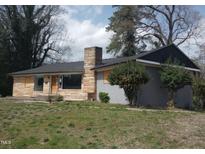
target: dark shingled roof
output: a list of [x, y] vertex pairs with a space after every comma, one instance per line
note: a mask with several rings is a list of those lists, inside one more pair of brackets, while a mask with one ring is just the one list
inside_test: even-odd
[[77, 72], [81, 72], [79, 73], [83, 72], [83, 65], [84, 65], [83, 61], [78, 61], [78, 62], [62, 63], [50, 64], [46, 64], [36, 68], [20, 71], [12, 73], [12, 75], [17, 75], [32, 74], [36, 74], [53, 73], [60, 73]]
[[171, 44], [171, 45], [163, 47], [160, 48], [152, 51], [147, 52], [143, 52], [137, 55], [128, 57], [119, 58], [115, 58], [110, 61], [110, 62], [99, 65], [97, 65], [94, 69], [102, 68], [105, 67], [113, 65], [120, 63], [125, 62], [129, 60], [133, 60], [138, 59], [152, 61], [162, 63], [160, 64], [166, 63], [167, 60], [170, 59], [173, 61], [177, 60], [179, 62], [182, 64], [183, 64], [183, 66], [192, 68], [197, 69], [199, 69], [199, 67], [188, 58], [178, 47], [173, 44]]
[[[134, 60], [136, 59], [147, 60], [161, 63], [165, 63], [168, 58], [171, 58], [172, 60], [176, 59], [185, 66], [190, 68], [199, 69], [199, 67], [190, 60], [180, 49], [173, 44], [172, 45], [166, 46], [159, 49], [148, 52], [143, 52], [139, 54], [134, 56], [117, 58], [103, 59], [101, 64], [97, 65], [92, 69], [96, 69], [105, 67], [118, 64], [130, 60]], [[71, 72], [82, 73], [83, 71], [83, 67], [84, 63], [83, 61], [79, 61], [77, 62], [64, 63], [48, 64], [44, 65], [37, 68], [11, 73], [11, 75], [18, 75], [35, 74], [54, 73], [67, 73]]]
[[178, 47], [173, 44], [172, 45], [162, 48], [153, 52], [147, 53], [147, 54], [140, 57], [140, 59], [148, 60], [157, 62], [161, 63], [165, 63], [169, 57], [172, 61], [176, 60], [183, 64], [185, 67], [196, 68], [194, 69], [199, 69], [199, 67], [182, 52]]

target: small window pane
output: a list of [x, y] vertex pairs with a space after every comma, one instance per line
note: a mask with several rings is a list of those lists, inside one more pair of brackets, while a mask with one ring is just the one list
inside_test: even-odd
[[35, 76], [34, 81], [34, 91], [43, 91], [43, 84], [44, 80], [42, 76]]
[[63, 89], [81, 89], [81, 81], [82, 75], [76, 74], [74, 75], [69, 75], [63, 76]]

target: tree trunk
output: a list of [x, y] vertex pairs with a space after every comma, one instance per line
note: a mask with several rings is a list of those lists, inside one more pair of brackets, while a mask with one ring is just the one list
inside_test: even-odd
[[136, 106], [138, 104], [137, 101], [137, 97], [138, 87], [134, 87], [130, 88], [131, 87], [127, 88], [129, 87], [125, 88], [123, 88], [126, 96], [129, 102], [130, 106]]
[[133, 106], [137, 106], [137, 97], [136, 93], [133, 92], [132, 104]]
[[174, 100], [175, 92], [173, 91], [169, 91], [168, 93], [168, 97], [167, 108], [169, 109], [173, 109], [175, 106]]
[[132, 92], [131, 95], [132, 102], [133, 106], [137, 106], [138, 107], [139, 106], [138, 102], [138, 98], [137, 94], [138, 90], [138, 87], [134, 87]]
[[205, 110], [205, 99], [201, 100], [203, 101], [203, 104], [202, 109]]

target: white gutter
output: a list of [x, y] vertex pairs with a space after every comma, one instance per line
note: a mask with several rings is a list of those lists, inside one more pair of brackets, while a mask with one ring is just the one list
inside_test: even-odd
[[[137, 62], [139, 62], [143, 63], [157, 66], [161, 66], [161, 64], [158, 62], [151, 61], [147, 60], [136, 59]], [[187, 70], [199, 72], [201, 72], [200, 69], [196, 69], [188, 67], [178, 66], [179, 67], [181, 67]], [[176, 65], [172, 65], [173, 67], [177, 67]], [[162, 64], [162, 65], [166, 65], [167, 64]]]
[[201, 70], [200, 69], [196, 69], [188, 67], [182, 67], [185, 68], [187, 70], [199, 72], [201, 72]]
[[161, 63], [152, 61], [146, 60], [136, 59], [137, 62], [140, 62], [153, 65], [159, 65], [160, 67], [160, 64]]

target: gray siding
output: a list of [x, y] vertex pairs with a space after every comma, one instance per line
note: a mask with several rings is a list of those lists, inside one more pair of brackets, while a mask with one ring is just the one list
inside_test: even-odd
[[190, 86], [184, 86], [186, 87], [182, 88], [179, 90], [178, 91], [175, 97], [176, 106], [181, 108], [185, 108], [187, 109], [191, 107], [192, 105], [192, 95], [193, 97], [192, 91], [192, 87]]
[[124, 93], [123, 89], [119, 88], [119, 86], [111, 86], [110, 84], [106, 83], [103, 82], [103, 72], [98, 72], [97, 75], [97, 100], [99, 100], [99, 93], [101, 92], [105, 92], [109, 93], [110, 101], [111, 103], [122, 104], [128, 104], [128, 101], [127, 101], [125, 96]]
[[[142, 106], [159, 107], [165, 107], [168, 97], [167, 89], [163, 87], [163, 86], [160, 80], [159, 69], [157, 68], [151, 67], [147, 67], [146, 70], [148, 74], [150, 79], [148, 83], [140, 87], [140, 90], [138, 94], [138, 101]], [[105, 92], [109, 93], [111, 103], [126, 104], [128, 104], [128, 101], [126, 99], [123, 89], [119, 88], [119, 86], [112, 86], [109, 84], [105, 84], [103, 81], [103, 72], [98, 72], [97, 75], [97, 100], [99, 100], [99, 92]], [[186, 86], [178, 91], [176, 95], [175, 100], [177, 104], [178, 107], [187, 108], [192, 104], [192, 90], [190, 86]]]
[[146, 70], [149, 76], [149, 80], [146, 84], [141, 86], [138, 96], [138, 103], [139, 101], [140, 105], [147, 106], [154, 106], [159, 107], [157, 106], [164, 107], [166, 106], [167, 98], [167, 91], [163, 86], [160, 80], [160, 76], [159, 72], [157, 68], [149, 67], [147, 67]]

